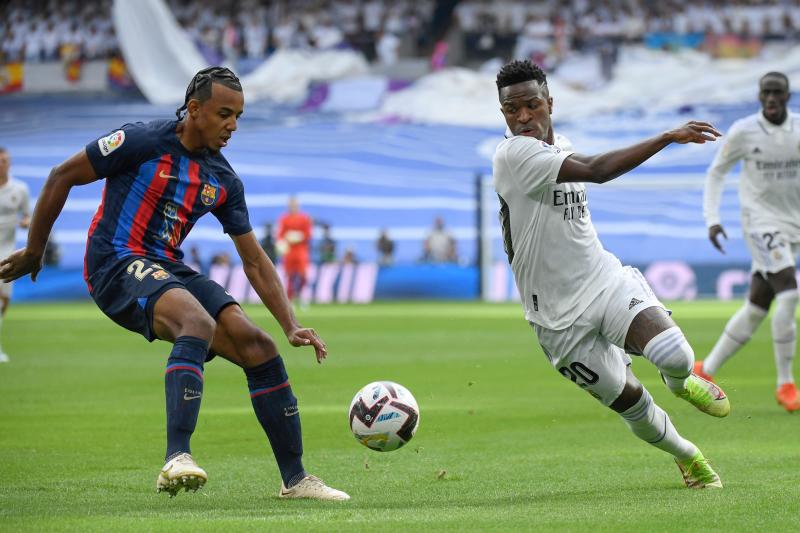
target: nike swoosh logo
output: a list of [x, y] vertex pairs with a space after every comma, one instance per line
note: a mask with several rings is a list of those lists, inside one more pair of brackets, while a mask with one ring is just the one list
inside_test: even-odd
[[176, 176], [165, 174], [163, 170], [159, 172], [158, 176], [163, 179], [173, 179], [177, 180], [180, 179]]
[[201, 395], [197, 395], [189, 396], [188, 394], [184, 394], [184, 400], [191, 400], [201, 398]]
[[285, 408], [285, 416], [288, 417], [296, 415], [299, 413], [299, 409], [295, 408], [292, 411], [292, 408]]

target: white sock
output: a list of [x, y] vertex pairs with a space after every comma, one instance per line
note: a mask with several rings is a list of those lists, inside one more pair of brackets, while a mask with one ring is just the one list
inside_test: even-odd
[[723, 332], [710, 353], [703, 363], [703, 372], [713, 376], [725, 362], [737, 352], [752, 336], [760, 324], [766, 316], [768, 311], [746, 300], [743, 306], [733, 315], [724, 328]]
[[643, 349], [643, 355], [658, 368], [668, 388], [674, 392], [679, 392], [685, 389], [685, 383], [691, 372], [694, 362], [694, 354], [692, 349], [679, 327], [675, 326], [660, 333], [651, 339]]
[[776, 305], [771, 325], [775, 360], [777, 373], [777, 383], [778, 387], [786, 383], [793, 383], [792, 364], [796, 347], [796, 328], [795, 313], [800, 297], [796, 288], [778, 293], [775, 297]]
[[648, 391], [644, 388], [642, 396], [636, 404], [620, 414], [633, 433], [641, 439], [683, 461], [691, 458], [699, 451], [694, 444], [680, 436], [666, 413], [656, 405]]

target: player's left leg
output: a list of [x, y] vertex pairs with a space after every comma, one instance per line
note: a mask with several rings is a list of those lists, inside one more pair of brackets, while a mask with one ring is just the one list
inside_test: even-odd
[[790, 267], [775, 273], [767, 273], [767, 280], [775, 294], [775, 310], [771, 321], [774, 355], [777, 374], [777, 384], [776, 399], [789, 412], [800, 410], [800, 398], [793, 377], [792, 366], [796, 348], [796, 311], [800, 297], [798, 293], [795, 267]]
[[246, 376], [254, 411], [268, 438], [281, 473], [282, 485], [279, 496], [290, 498], [308, 498], [326, 500], [346, 500], [350, 497], [345, 493], [329, 487], [316, 477], [307, 474], [302, 463], [303, 448], [300, 418], [297, 400], [292, 391], [285, 366], [275, 344], [268, 334], [253, 324], [238, 305], [228, 305], [217, 314], [217, 328], [211, 348], [212, 352], [242, 367]]
[[632, 320], [625, 339], [625, 348], [635, 353], [640, 353], [658, 368], [667, 387], [677, 396], [687, 401], [705, 413], [718, 417], [728, 416], [730, 409], [730, 403], [723, 391], [715, 384], [692, 373], [694, 362], [694, 352], [680, 329], [662, 307], [652, 306], [641, 311]]

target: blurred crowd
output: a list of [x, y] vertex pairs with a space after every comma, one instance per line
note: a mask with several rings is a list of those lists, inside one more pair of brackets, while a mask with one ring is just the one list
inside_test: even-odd
[[0, 52], [4, 63], [20, 61], [33, 62], [80, 59], [96, 59], [110, 57], [118, 48], [111, 17], [111, 0], [8, 0], [0, 3]]
[[394, 62], [400, 55], [415, 55], [426, 34], [434, 5], [434, 0], [327, 0], [167, 0], [178, 21], [208, 52], [215, 53], [230, 61], [243, 57], [253, 60], [261, 59], [278, 49], [318, 49], [349, 48], [361, 51], [369, 61]]
[[800, 2], [796, 0], [662, 0], [548, 0], [539, 2], [474, 0], [464, 0], [455, 7], [458, 23], [465, 36], [466, 57], [502, 57], [531, 58], [550, 67], [571, 52], [606, 51], [613, 56], [617, 47], [623, 44], [642, 43], [651, 47], [668, 49], [690, 47], [703, 50], [717, 57], [753, 57], [765, 42], [797, 43], [800, 37]]
[[[515, 0], [165, 0], [181, 25], [187, 30], [210, 60], [234, 62], [244, 60], [258, 62], [279, 48], [312, 49], [349, 48], [361, 51], [369, 61], [390, 64], [404, 57], [426, 57], [436, 53], [435, 42], [449, 31], [450, 62], [467, 63], [493, 58], [530, 57], [542, 63], [556, 63], [570, 52], [606, 50], [613, 55], [615, 47], [627, 43], [641, 43], [660, 48], [690, 47], [702, 49], [716, 56], [754, 56], [765, 42], [797, 42], [800, 35], [800, 0], [543, 0], [535, 2]], [[53, 60], [77, 54], [86, 59], [103, 58], [114, 52], [117, 45], [110, 14], [111, 0], [8, 0], [0, 4], [0, 45], [6, 62], [23, 59], [27, 61]]]

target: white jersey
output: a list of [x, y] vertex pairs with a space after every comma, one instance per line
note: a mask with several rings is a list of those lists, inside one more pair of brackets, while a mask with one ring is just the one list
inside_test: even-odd
[[25, 183], [9, 177], [9, 181], [4, 185], [0, 187], [0, 250], [5, 251], [4, 256], [14, 248], [15, 240], [15, 231], [19, 223], [20, 217], [26, 217], [30, 215], [29, 196], [28, 188]]
[[609, 273], [622, 268], [619, 260], [604, 249], [591, 222], [585, 185], [581, 183], [556, 183], [561, 164], [573, 152], [565, 150], [570, 146], [564, 137], [556, 137], [556, 147], [531, 137], [515, 136], [500, 142], [493, 160], [494, 185], [502, 206], [500, 214], [504, 243], [528, 321], [551, 330], [559, 330], [570, 326], [606, 286]]
[[744, 233], [752, 229], [782, 231], [790, 242], [800, 242], [800, 115], [790, 112], [784, 123], [778, 126], [769, 122], [759, 112], [734, 122], [707, 173], [704, 196], [704, 217], [708, 227], [720, 223], [719, 210], [725, 176], [739, 160], [743, 161], [739, 182], [739, 194]]

